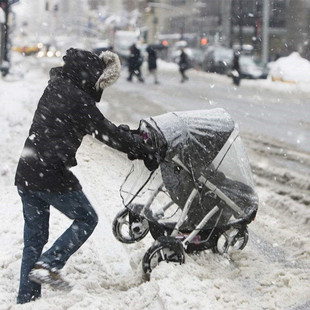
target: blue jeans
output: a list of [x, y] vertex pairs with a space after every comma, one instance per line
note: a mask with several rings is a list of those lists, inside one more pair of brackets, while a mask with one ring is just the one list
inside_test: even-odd
[[[24, 225], [24, 246], [22, 258], [20, 278], [20, 285], [17, 299], [17, 303], [25, 303], [40, 297], [41, 295], [41, 285], [29, 280], [29, 273], [37, 261], [42, 261], [48, 264], [51, 268], [54, 267], [61, 269], [72, 254], [77, 251], [92, 233], [98, 222], [97, 214], [86, 197], [83, 191], [76, 191], [64, 193], [29, 191], [18, 189], [18, 192], [21, 197], [23, 205]], [[74, 220], [72, 224], [55, 242], [52, 247], [42, 254], [43, 247], [48, 242], [49, 228], [50, 205], [52, 205], [69, 218]]]

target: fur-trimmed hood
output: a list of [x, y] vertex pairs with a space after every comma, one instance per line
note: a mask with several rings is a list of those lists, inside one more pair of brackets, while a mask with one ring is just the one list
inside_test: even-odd
[[110, 51], [102, 52], [99, 56], [88, 51], [71, 48], [67, 50], [66, 54], [63, 58], [64, 64], [61, 71], [72, 80], [73, 80], [76, 85], [88, 93], [98, 102], [100, 100], [103, 90], [114, 83], [119, 78], [121, 65], [120, 64], [119, 57], [114, 53]]
[[121, 66], [120, 61], [118, 55], [110, 51], [105, 51], [100, 54], [99, 58], [103, 61], [105, 65], [105, 69], [104, 69], [102, 74], [101, 75], [98, 79], [95, 86], [97, 88], [95, 89], [99, 89], [103, 90], [111, 85], [116, 82], [120, 75]]

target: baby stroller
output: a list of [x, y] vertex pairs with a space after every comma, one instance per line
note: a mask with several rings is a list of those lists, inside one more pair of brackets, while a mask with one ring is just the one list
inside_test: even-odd
[[139, 130], [146, 143], [151, 143], [161, 150], [161, 161], [158, 169], [152, 172], [148, 171], [140, 160], [136, 162], [125, 180], [120, 190], [125, 208], [117, 214], [113, 222], [113, 233], [118, 240], [124, 243], [131, 243], [139, 241], [145, 237], [149, 232], [155, 240], [144, 256], [142, 263], [144, 273], [149, 274], [161, 261], [185, 263], [185, 253], [191, 253], [210, 249], [214, 252], [221, 254], [228, 253], [232, 249], [243, 249], [248, 242], [248, 234], [247, 225], [254, 220], [258, 206], [258, 197], [255, 191], [248, 159], [235, 123], [224, 109], [204, 110], [169, 113], [147, 119], [141, 120]]

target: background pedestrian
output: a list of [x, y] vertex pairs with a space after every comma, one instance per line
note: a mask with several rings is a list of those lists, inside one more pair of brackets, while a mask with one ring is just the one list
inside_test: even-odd
[[182, 83], [189, 79], [185, 72], [189, 67], [189, 61], [188, 56], [185, 52], [183, 48], [180, 49], [181, 52], [179, 62], [179, 70], [181, 74], [181, 81]]
[[151, 75], [153, 75], [155, 84], [159, 84], [158, 80], [157, 71], [157, 54], [154, 48], [150, 45], [149, 45], [146, 50], [148, 54], [148, 69]]
[[128, 65], [129, 75], [127, 79], [128, 81], [132, 81], [132, 77], [135, 75], [138, 79], [140, 82], [144, 82], [141, 71], [141, 66], [143, 62], [143, 59], [140, 51], [136, 46], [134, 43], [130, 48], [130, 54], [128, 60]]

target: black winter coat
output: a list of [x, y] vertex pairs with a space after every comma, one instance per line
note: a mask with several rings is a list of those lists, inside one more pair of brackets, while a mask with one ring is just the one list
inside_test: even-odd
[[130, 54], [128, 60], [128, 67], [129, 71], [132, 71], [139, 70], [142, 64], [142, 57], [140, 51], [137, 47], [133, 46], [130, 49]]
[[[19, 188], [39, 191], [64, 192], [81, 189], [81, 184], [68, 168], [76, 165], [76, 153], [85, 135], [89, 134], [113, 148], [128, 154], [134, 154], [134, 158], [138, 153], [143, 158], [145, 150], [137, 135], [116, 126], [104, 117], [96, 106], [96, 101], [100, 100], [102, 89], [97, 90], [89, 85], [94, 85], [102, 72], [93, 71], [92, 63], [86, 65], [78, 59], [71, 64], [68, 58], [65, 67], [52, 69], [50, 73], [51, 78], [38, 104], [29, 133], [16, 172], [15, 183]], [[83, 78], [87, 77], [87, 83]], [[82, 70], [82, 74], [78, 74]]]
[[240, 72], [239, 56], [238, 55], [234, 55], [232, 66], [232, 70], [237, 70], [238, 72], [239, 74]]
[[183, 51], [182, 51], [180, 55], [179, 64], [179, 69], [183, 71], [187, 70], [189, 67], [189, 62], [187, 54]]
[[157, 69], [157, 55], [155, 50], [151, 48], [149, 48], [147, 49], [148, 55], [148, 69], [151, 71]]

